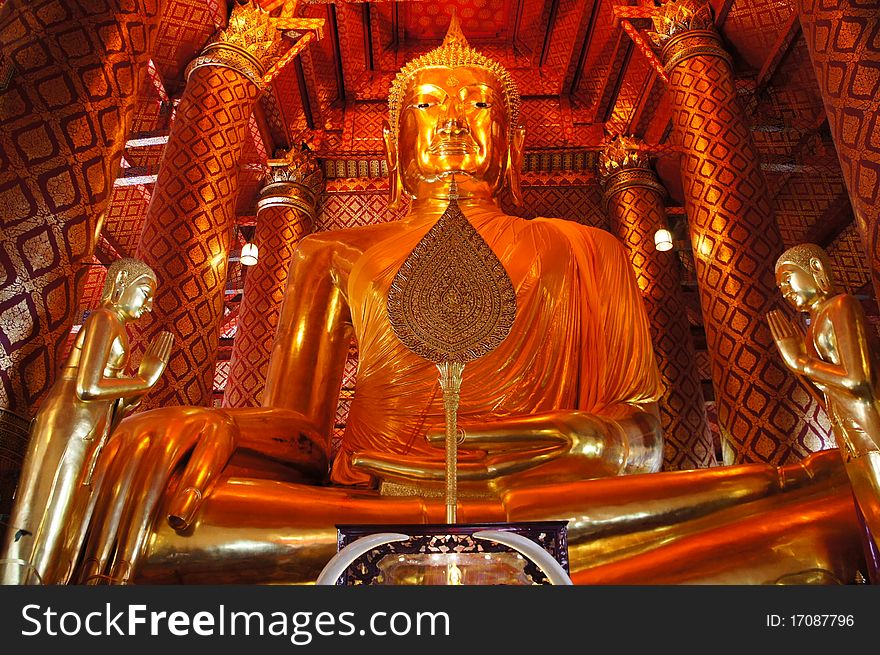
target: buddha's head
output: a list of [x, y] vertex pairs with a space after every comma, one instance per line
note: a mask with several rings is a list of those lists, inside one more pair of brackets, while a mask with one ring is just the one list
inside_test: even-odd
[[518, 124], [520, 96], [510, 75], [500, 64], [469, 47], [454, 14], [448, 33], [441, 46], [407, 63], [397, 75], [391, 87], [389, 101], [389, 120], [384, 127], [393, 205], [397, 205], [403, 192], [414, 198], [445, 195], [450, 178], [454, 174], [462, 197], [472, 194], [495, 196], [507, 183], [516, 203], [520, 200], [519, 177], [525, 131]]
[[828, 296], [833, 290], [833, 279], [830, 259], [827, 254], [820, 246], [813, 244], [801, 244], [786, 250], [778, 259], [775, 266], [776, 282], [784, 298], [798, 311], [807, 311], [816, 301]]
[[109, 267], [102, 294], [102, 300], [105, 304], [109, 304], [124, 320], [133, 320], [139, 318], [143, 313], [151, 311], [153, 300], [157, 285], [157, 279], [153, 270], [146, 264], [140, 260], [131, 258], [125, 258], [114, 261]]

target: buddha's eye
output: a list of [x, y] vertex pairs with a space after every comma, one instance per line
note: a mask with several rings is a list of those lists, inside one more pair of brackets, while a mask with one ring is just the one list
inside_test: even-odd
[[416, 107], [420, 109], [426, 109], [431, 107], [432, 103], [427, 102], [417, 103]]
[[490, 103], [482, 101], [480, 101], [475, 103], [476, 108], [486, 108], [490, 107]]

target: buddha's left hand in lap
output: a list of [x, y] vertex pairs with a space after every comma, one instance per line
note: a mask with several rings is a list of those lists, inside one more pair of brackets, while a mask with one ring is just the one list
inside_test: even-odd
[[[599, 416], [580, 411], [560, 410], [525, 416], [513, 416], [482, 422], [464, 422], [460, 427], [458, 479], [467, 485], [502, 490], [524, 483], [569, 481], [623, 474], [658, 471], [662, 463], [662, 433], [655, 403], [643, 405], [622, 405], [614, 407], [608, 416]], [[384, 482], [409, 483], [441, 483], [446, 475], [442, 449], [445, 433], [442, 428], [433, 428], [426, 433], [428, 442], [438, 446], [437, 457], [429, 458], [365, 451], [353, 454], [353, 464]]]

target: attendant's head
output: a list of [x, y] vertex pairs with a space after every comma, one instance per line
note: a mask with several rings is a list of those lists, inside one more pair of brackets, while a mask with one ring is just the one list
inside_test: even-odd
[[153, 270], [146, 264], [138, 259], [124, 258], [113, 262], [108, 269], [102, 296], [102, 302], [106, 305], [110, 305], [120, 316], [124, 320], [133, 320], [139, 318], [143, 313], [151, 311], [158, 280]]
[[409, 62], [398, 74], [391, 88], [389, 100], [389, 123], [385, 124], [384, 134], [391, 181], [392, 203], [397, 204], [403, 191], [413, 198], [445, 193], [451, 176], [455, 175], [461, 195], [476, 194], [496, 196], [505, 183], [509, 186], [516, 202], [520, 199], [519, 176], [523, 146], [524, 130], [518, 125], [520, 96], [510, 75], [500, 64], [469, 47], [454, 15], [449, 31], [440, 47]]
[[775, 266], [776, 282], [784, 298], [798, 311], [807, 311], [817, 301], [825, 298], [832, 293], [834, 286], [830, 260], [826, 252], [816, 244], [800, 244], [785, 251], [778, 259]]

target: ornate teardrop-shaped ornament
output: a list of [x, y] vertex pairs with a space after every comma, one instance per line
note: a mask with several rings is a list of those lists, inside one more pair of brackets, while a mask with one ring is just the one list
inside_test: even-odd
[[392, 328], [402, 343], [415, 353], [435, 363], [449, 362], [466, 363], [487, 354], [500, 344], [510, 331], [516, 314], [516, 298], [512, 283], [502, 263], [489, 246], [467, 219], [453, 196], [441, 218], [419, 242], [401, 266], [392, 283], [388, 297], [387, 308]]

